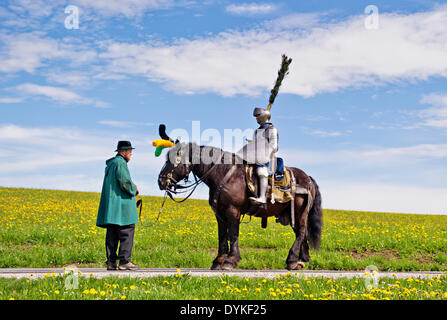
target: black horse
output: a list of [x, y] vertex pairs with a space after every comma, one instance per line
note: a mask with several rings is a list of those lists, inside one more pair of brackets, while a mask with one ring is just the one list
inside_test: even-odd
[[[238, 242], [241, 214], [247, 213], [253, 205], [248, 198], [252, 195], [248, 189], [245, 177], [245, 165], [239, 157], [233, 154], [214, 147], [200, 146], [194, 143], [183, 143], [176, 141], [175, 146], [168, 152], [166, 162], [158, 176], [159, 189], [175, 193], [182, 179], [187, 179], [191, 172], [199, 182], [204, 182], [209, 188], [209, 202], [215, 213], [218, 225], [218, 232], [219, 242], [218, 253], [212, 264], [211, 269], [217, 269], [230, 270], [236, 267], [241, 259]], [[297, 185], [309, 188], [311, 196], [300, 194], [295, 195], [295, 224], [293, 228], [296, 238], [290, 250], [286, 261], [287, 269], [292, 270], [303, 268], [305, 262], [309, 262], [309, 243], [313, 248], [318, 249], [321, 241], [322, 218], [321, 197], [318, 186], [314, 180], [298, 168], [290, 168], [296, 180]], [[287, 222], [291, 214], [291, 202], [285, 203], [273, 203], [268, 202], [265, 207], [260, 207], [257, 211], [255, 216], [265, 219], [270, 216], [275, 216]]]

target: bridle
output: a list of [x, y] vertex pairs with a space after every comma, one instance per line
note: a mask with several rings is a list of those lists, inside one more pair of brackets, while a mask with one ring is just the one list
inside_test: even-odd
[[[166, 185], [165, 192], [174, 202], [179, 203], [186, 201], [193, 193], [199, 184], [203, 183], [210, 174], [213, 169], [220, 163], [225, 153], [223, 153], [219, 161], [214, 163], [202, 176], [201, 178], [198, 178], [196, 174], [191, 170], [193, 164], [188, 161], [185, 165], [186, 174], [184, 178], [182, 178], [186, 184], [188, 181], [189, 175], [192, 171], [195, 182], [188, 185], [179, 185], [179, 181], [178, 181], [172, 176], [175, 170], [181, 162], [181, 156], [177, 155], [175, 162], [172, 169], [168, 173], [158, 175], [162, 178], [166, 178]], [[183, 199], [179, 200], [174, 199], [173, 194], [184, 194], [188, 193]], [[164, 166], [161, 170], [163, 171]]]

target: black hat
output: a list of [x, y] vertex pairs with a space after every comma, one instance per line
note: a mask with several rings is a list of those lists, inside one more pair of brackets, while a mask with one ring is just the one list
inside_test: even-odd
[[117, 150], [115, 150], [115, 152], [127, 150], [132, 149], [136, 149], [134, 148], [133, 148], [130, 141], [119, 141], [117, 146]]

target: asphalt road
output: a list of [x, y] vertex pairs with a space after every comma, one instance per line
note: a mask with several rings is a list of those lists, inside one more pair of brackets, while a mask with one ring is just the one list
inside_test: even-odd
[[[277, 270], [246, 270], [238, 269], [230, 271], [218, 271], [206, 269], [195, 269], [187, 268], [183, 269], [167, 268], [142, 268], [135, 271], [108, 271], [104, 268], [79, 268], [67, 266], [65, 269], [61, 268], [0, 268], [0, 278], [23, 278], [34, 279], [55, 276], [61, 276], [73, 269], [80, 277], [89, 277], [102, 278], [110, 276], [143, 278], [147, 277], [168, 276], [172, 276], [180, 273], [184, 275], [213, 277], [232, 276], [247, 278], [255, 277], [264, 278], [274, 278], [288, 274], [299, 277], [308, 278], [314, 277], [341, 278], [365, 277], [370, 276], [363, 271], [341, 271], [319, 270], [301, 270], [297, 271]], [[403, 279], [412, 277], [415, 278], [429, 278], [442, 275], [445, 272], [414, 271], [416, 272], [379, 272], [375, 275], [379, 278], [396, 278]]]

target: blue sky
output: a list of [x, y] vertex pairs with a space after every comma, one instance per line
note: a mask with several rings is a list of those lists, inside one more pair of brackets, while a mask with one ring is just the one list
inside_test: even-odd
[[[181, 128], [191, 132], [192, 121], [200, 121], [201, 130], [215, 130], [257, 128], [251, 112], [255, 106], [265, 107], [279, 67], [281, 54], [285, 53], [293, 58], [290, 71], [272, 109], [272, 121], [280, 132], [280, 154], [288, 165], [302, 168], [321, 185], [324, 208], [419, 213], [447, 213], [447, 145], [445, 141], [447, 130], [447, 3], [440, 1], [290, 1], [266, 2], [146, 0], [114, 1], [65, 1], [19, 0], [2, 2], [0, 8], [0, 135], [2, 167], [0, 171], [0, 185], [5, 186], [94, 191], [100, 192], [105, 160], [113, 155], [117, 141], [123, 139], [131, 140], [136, 149], [129, 166], [133, 178], [144, 194], [161, 195], [155, 180], [165, 157], [155, 158], [151, 141], [156, 138], [158, 123], [166, 123], [168, 131]], [[79, 9], [79, 29], [67, 29], [64, 23], [69, 14], [64, 12], [69, 4]], [[378, 28], [366, 29], [365, 22], [371, 15], [364, 10], [371, 3], [378, 8]], [[208, 195], [204, 186], [195, 195], [201, 199]]]

